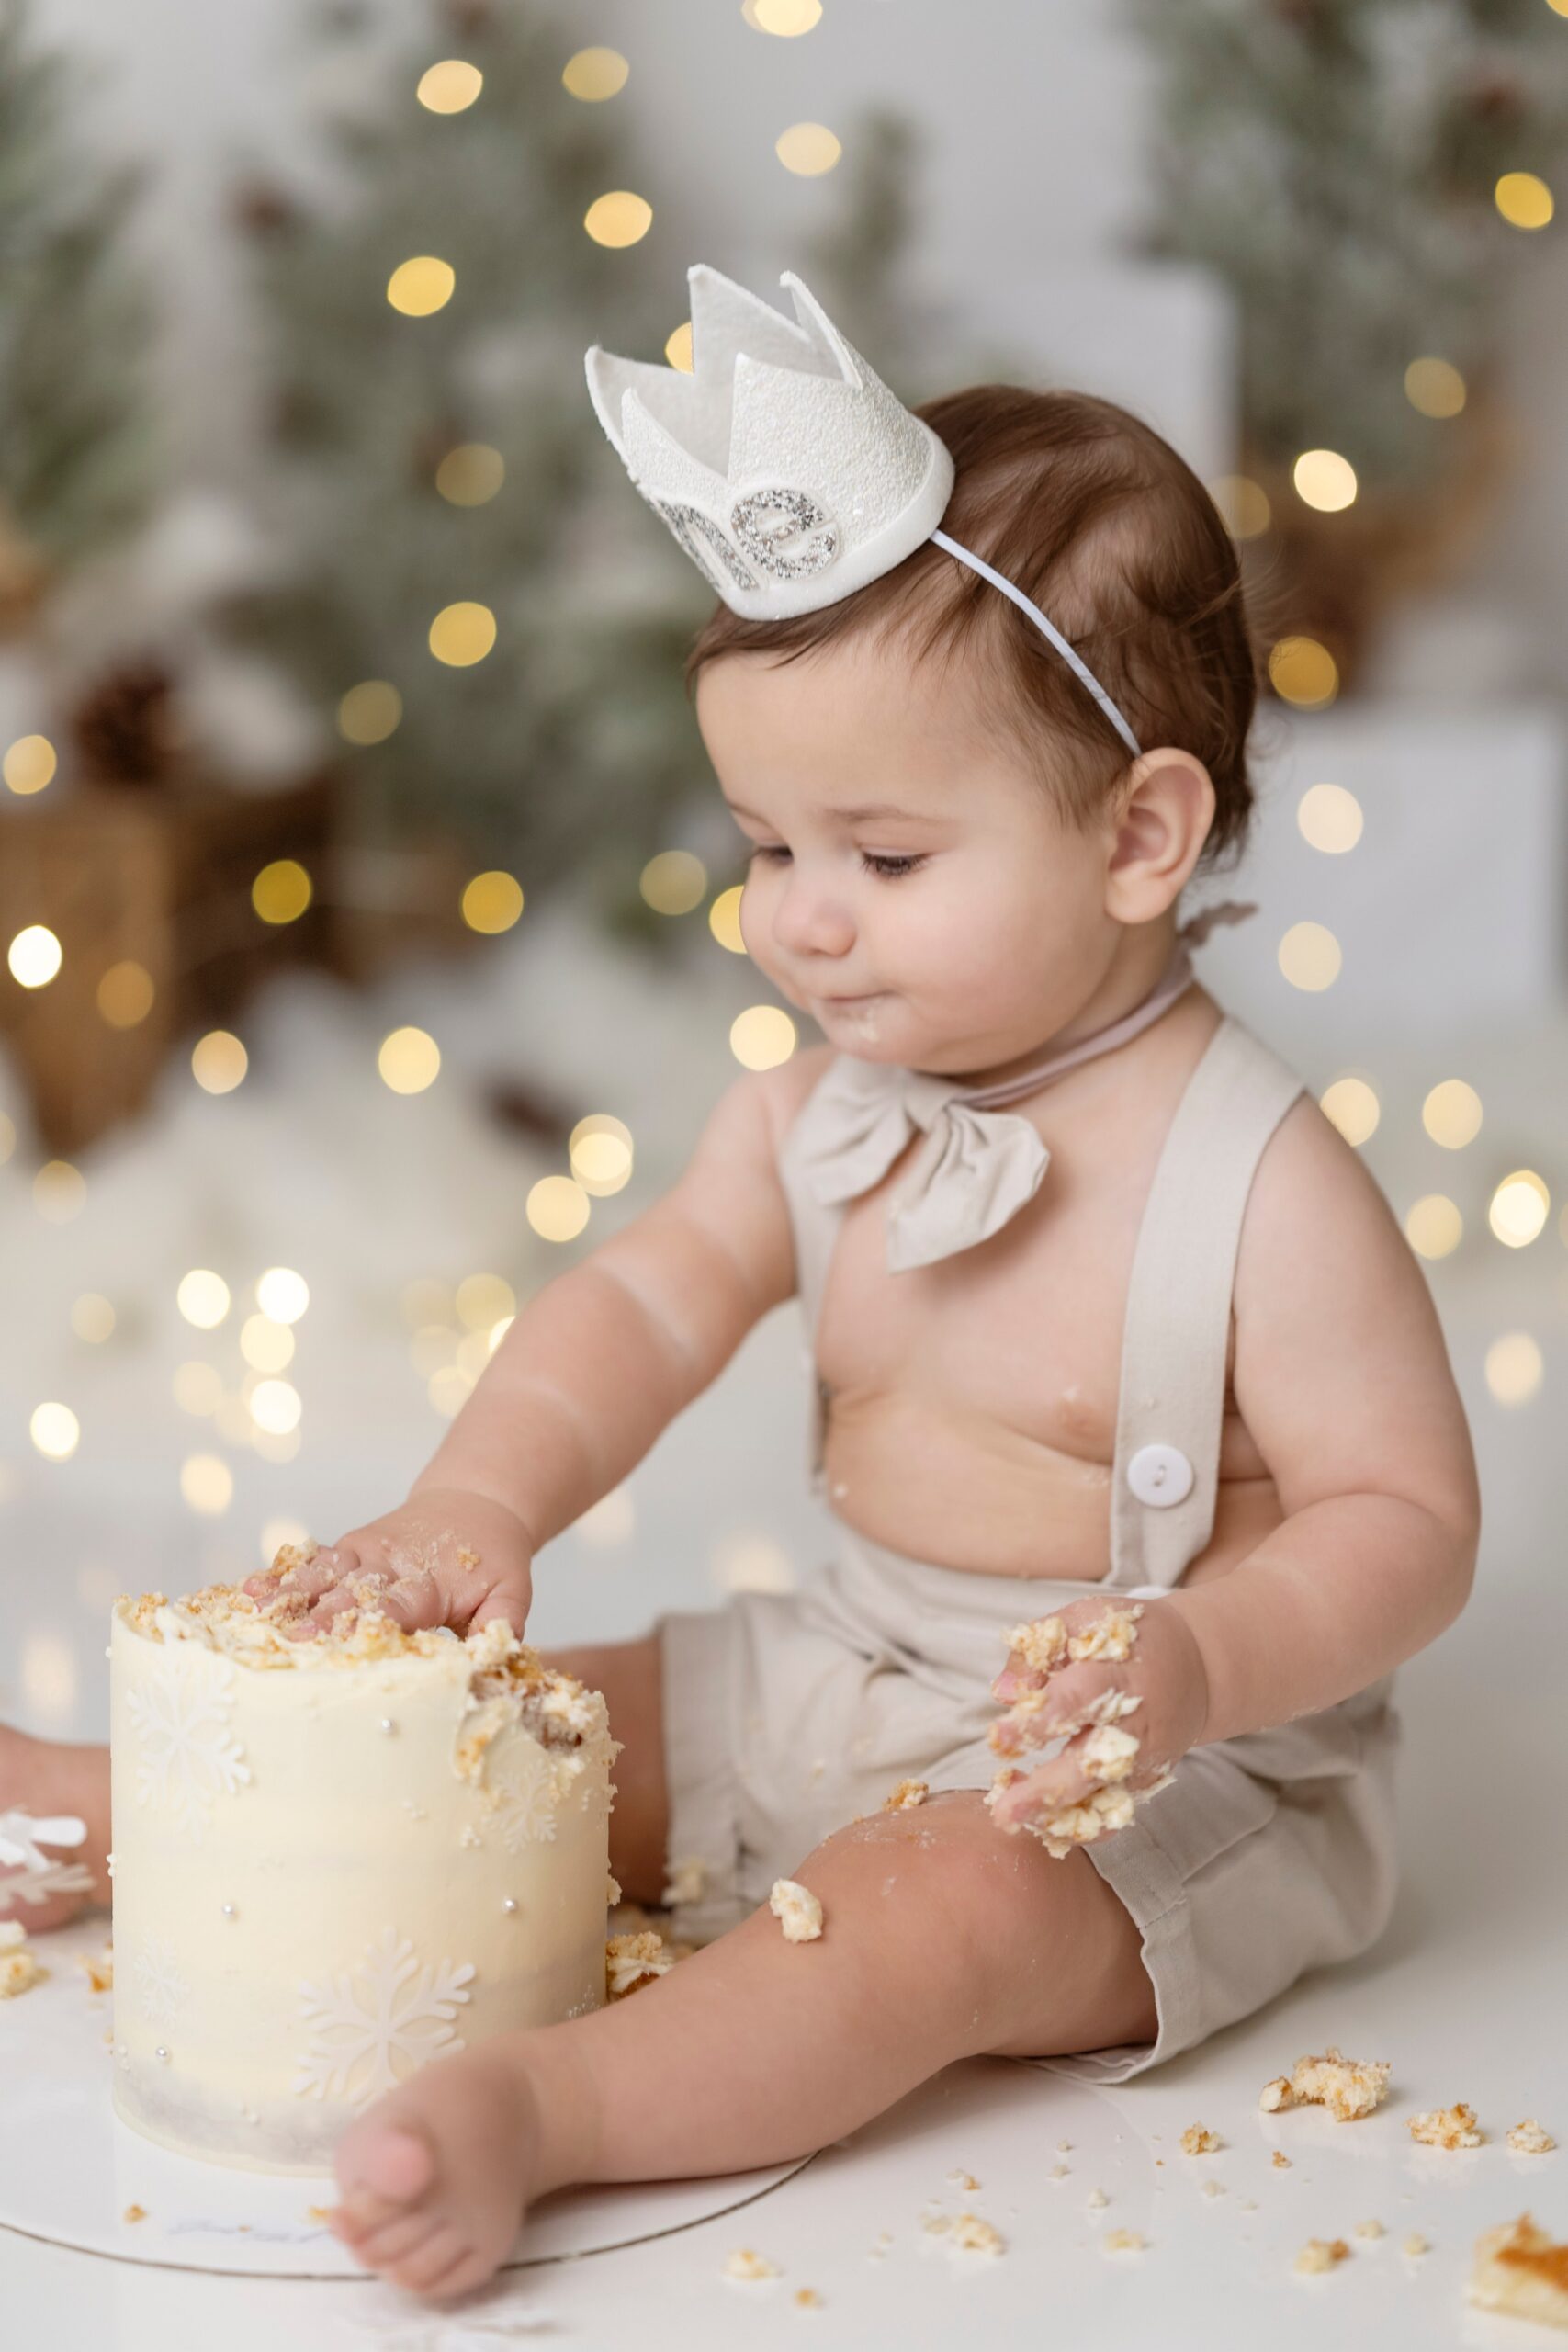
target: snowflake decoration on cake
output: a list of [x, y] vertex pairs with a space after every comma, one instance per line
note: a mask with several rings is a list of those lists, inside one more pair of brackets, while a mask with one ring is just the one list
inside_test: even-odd
[[496, 1800], [496, 1815], [506, 1852], [515, 1857], [531, 1842], [554, 1841], [557, 1832], [560, 1796], [556, 1775], [547, 1756], [534, 1743], [518, 1740], [509, 1744], [502, 1758], [487, 1757], [486, 1785]]
[[41, 1871], [25, 1871], [16, 1876], [0, 1879], [0, 1913], [17, 1904], [40, 1904], [52, 1895], [76, 1892], [93, 1893], [96, 1883], [91, 1871], [80, 1862], [49, 1862]]
[[465, 2047], [449, 2020], [470, 1997], [466, 1987], [477, 1973], [471, 1963], [419, 1964], [412, 1943], [389, 1925], [356, 1970], [341, 1972], [326, 1988], [300, 1981], [301, 2016], [311, 2030], [293, 2086], [294, 2094], [344, 2099], [361, 2109], [380, 2093], [393, 2088], [433, 2057], [452, 2054]]
[[92, 1871], [79, 1861], [65, 1862], [51, 1858], [42, 1850], [45, 1846], [71, 1848], [83, 1844], [86, 1834], [85, 1823], [76, 1815], [36, 1816], [22, 1808], [0, 1811], [0, 1864], [20, 1866], [19, 1874], [0, 1877], [0, 1912], [9, 1909], [14, 1902], [39, 1905], [52, 1895], [73, 1892], [93, 1893], [96, 1883]]
[[152, 2025], [165, 2025], [174, 2023], [190, 1997], [190, 1988], [178, 1969], [172, 1948], [152, 1936], [143, 1936], [133, 1957], [132, 1970], [137, 1995], [143, 2016]]
[[127, 1696], [128, 1708], [138, 1736], [136, 1772], [138, 1803], [168, 1804], [177, 1826], [198, 1846], [212, 1819], [214, 1799], [250, 1782], [251, 1772], [231, 1724], [234, 1668], [230, 1661], [198, 1650], [184, 1657], [175, 1650]]

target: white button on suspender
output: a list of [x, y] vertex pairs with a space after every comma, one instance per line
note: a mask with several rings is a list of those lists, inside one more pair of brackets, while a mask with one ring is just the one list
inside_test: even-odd
[[1128, 1487], [1140, 1501], [1158, 1509], [1181, 1502], [1192, 1489], [1195, 1476], [1190, 1461], [1178, 1447], [1157, 1442], [1143, 1446], [1131, 1457], [1126, 1469]]

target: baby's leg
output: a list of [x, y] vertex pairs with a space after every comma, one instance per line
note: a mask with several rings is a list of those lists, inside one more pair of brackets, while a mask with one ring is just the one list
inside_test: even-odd
[[[75, 1815], [86, 1823], [87, 1838], [80, 1849], [52, 1849], [63, 1862], [79, 1862], [94, 1872], [95, 1892], [51, 1895], [39, 1903], [11, 1902], [0, 1906], [0, 1918], [20, 1919], [30, 1935], [62, 1925], [76, 1916], [89, 1900], [108, 1904], [111, 1891], [107, 1864], [110, 1836], [109, 1758], [107, 1746], [69, 1744], [35, 1738], [0, 1723], [0, 1812], [17, 1807], [35, 1815]], [[17, 1873], [8, 1871], [0, 1879], [0, 1887]]]
[[1132, 1918], [1081, 1851], [1055, 1862], [1034, 1838], [998, 1830], [977, 1792], [959, 1792], [903, 1813], [877, 1815], [833, 1834], [795, 1873], [820, 1898], [826, 1918], [819, 1939], [790, 1944], [767, 1907], [626, 1998], [579, 2020], [504, 2036], [422, 2072], [349, 2129], [335, 2155], [344, 2200], [333, 2226], [367, 2264], [417, 2292], [447, 2297], [480, 2284], [504, 2257], [522, 2211], [542, 2193], [570, 2183], [691, 2177], [754, 2167], [809, 2152], [857, 2128], [947, 2063], [972, 2054], [1049, 2055], [1154, 2039], [1157, 2020]]

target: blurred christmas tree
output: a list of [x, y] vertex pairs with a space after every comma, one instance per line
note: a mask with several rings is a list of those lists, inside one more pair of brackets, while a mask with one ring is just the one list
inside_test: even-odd
[[[612, 51], [580, 51], [546, 11], [471, 0], [432, 0], [419, 32], [389, 47], [383, 19], [347, 0], [316, 10], [317, 85], [343, 94], [323, 110], [326, 192], [309, 200], [254, 173], [240, 192], [240, 217], [254, 243], [274, 354], [272, 513], [293, 577], [235, 605], [232, 626], [281, 658], [355, 748], [362, 827], [386, 832], [460, 831], [475, 856], [515, 865], [531, 889], [570, 872], [595, 887], [610, 917], [642, 921], [635, 879], [681, 803], [705, 783], [706, 763], [682, 684], [682, 651], [709, 599], [694, 569], [628, 488], [587, 400], [582, 354], [596, 340], [632, 356], [675, 356], [685, 266], [627, 191], [660, 176], [631, 151], [626, 119], [592, 101], [620, 86]], [[903, 154], [897, 125], [873, 119], [832, 260], [868, 304], [906, 227], [893, 187]], [[584, 229], [597, 205], [605, 238], [640, 245], [636, 259]]]
[[[1160, 212], [1139, 241], [1141, 251], [1202, 261], [1232, 286], [1240, 309], [1242, 472], [1268, 503], [1232, 517], [1243, 538], [1273, 538], [1255, 553], [1273, 574], [1286, 625], [1312, 627], [1345, 662], [1354, 660], [1370, 598], [1430, 575], [1487, 511], [1510, 452], [1494, 375], [1501, 297], [1526, 229], [1543, 226], [1552, 213], [1547, 174], [1568, 142], [1568, 23], [1562, 0], [1130, 0], [1132, 17], [1158, 63], [1163, 129], [1153, 161]], [[1348, 459], [1355, 477], [1340, 509], [1315, 508], [1292, 472], [1302, 453], [1327, 449]]]
[[155, 323], [145, 284], [125, 252], [123, 230], [146, 175], [139, 165], [100, 168], [86, 163], [72, 116], [90, 80], [78, 63], [36, 44], [30, 0], [0, 0], [0, 631], [17, 628], [31, 614], [51, 576], [122, 537], [148, 514], [158, 457], [153, 414], [141, 373]]

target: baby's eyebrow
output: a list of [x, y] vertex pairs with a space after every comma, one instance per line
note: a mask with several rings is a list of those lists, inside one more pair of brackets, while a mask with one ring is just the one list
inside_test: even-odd
[[[900, 805], [884, 801], [840, 808], [829, 808], [820, 813], [851, 824], [879, 819], [889, 819], [941, 826], [951, 820], [939, 813], [907, 809]], [[728, 802], [734, 813], [750, 818], [757, 822], [767, 822], [759, 813], [731, 799]]]

